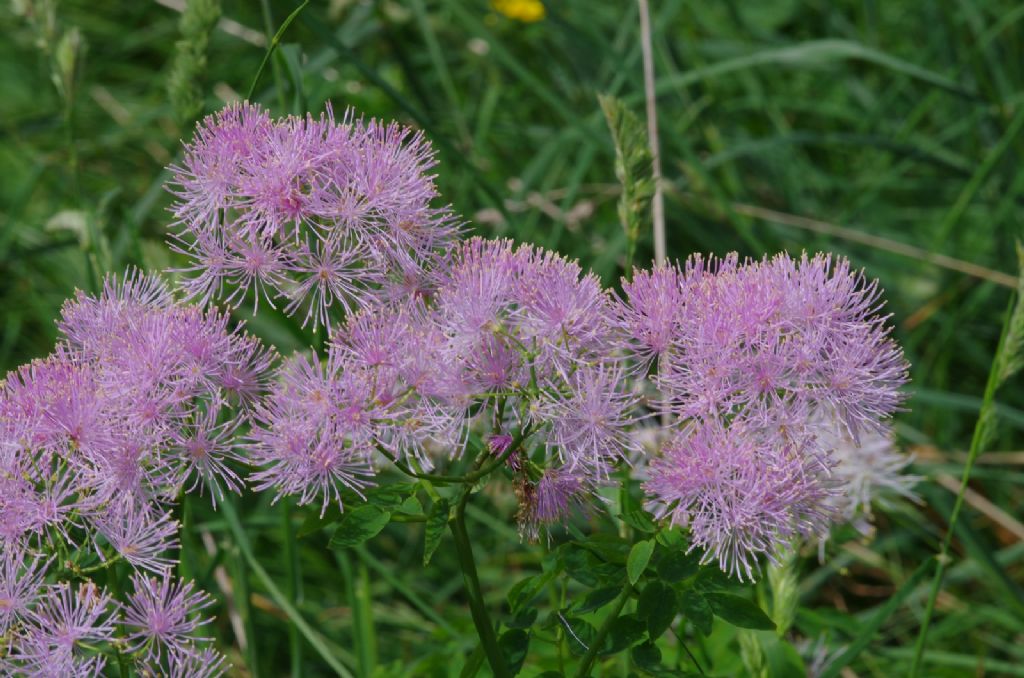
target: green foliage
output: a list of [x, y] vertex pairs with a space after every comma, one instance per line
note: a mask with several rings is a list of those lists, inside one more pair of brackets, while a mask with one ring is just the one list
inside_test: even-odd
[[377, 535], [391, 521], [391, 513], [371, 504], [358, 506], [344, 513], [342, 518], [339, 522], [330, 541], [330, 548], [343, 548], [356, 546]]
[[221, 15], [220, 0], [187, 0], [179, 24], [181, 38], [175, 44], [175, 52], [167, 82], [168, 95], [179, 123], [186, 125], [203, 113], [209, 39]]
[[715, 591], [709, 591], [705, 596], [714, 614], [737, 627], [758, 630], [775, 630], [775, 624], [757, 605], [745, 598], [734, 594]]
[[630, 584], [635, 585], [643, 574], [647, 567], [655, 548], [655, 542], [652, 540], [644, 540], [633, 545], [630, 550], [626, 565], [628, 579]]
[[423, 565], [427, 566], [441, 542], [444, 533], [447, 529], [450, 509], [449, 503], [445, 498], [440, 498], [434, 502], [426, 520], [424, 534]]

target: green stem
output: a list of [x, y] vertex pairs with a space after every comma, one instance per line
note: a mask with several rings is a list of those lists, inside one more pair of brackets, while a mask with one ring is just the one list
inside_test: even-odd
[[465, 476], [452, 476], [423, 473], [415, 471], [407, 467], [394, 455], [378, 442], [376, 445], [378, 451], [390, 461], [394, 464], [397, 469], [403, 473], [413, 478], [420, 479], [443, 484], [457, 484], [465, 481]]
[[273, 37], [263, 58], [246, 96], [246, 100], [251, 101], [256, 87], [265, 68], [287, 29], [309, 3], [310, 0], [304, 0], [285, 20]]
[[[276, 59], [271, 62], [280, 111], [287, 111], [287, 105], [283, 83], [283, 79], [279, 62]], [[270, 0], [261, 0], [261, 6], [265, 27], [265, 33], [272, 50], [274, 46], [274, 41], [273, 16], [270, 5]]]
[[[916, 678], [920, 672], [923, 653], [931, 618], [933, 615], [938, 595], [941, 590], [946, 569], [951, 560], [949, 552], [954, 531], [963, 503], [970, 476], [975, 462], [982, 449], [993, 412], [995, 394], [999, 384], [999, 374], [1002, 363], [1001, 356], [1003, 352], [1010, 323], [1009, 318], [1004, 324], [993, 362], [988, 377], [982, 403], [973, 433], [967, 459], [963, 470], [959, 492], [958, 492], [939, 553], [936, 557], [937, 564], [919, 633], [915, 644], [913, 661], [909, 674], [909, 678]], [[1013, 307], [1011, 299], [1011, 313]]]
[[627, 582], [601, 626], [583, 658], [576, 674], [577, 678], [584, 678], [589, 675], [593, 664], [610, 631], [612, 624], [618, 617], [629, 598], [632, 592], [632, 585]]
[[471, 486], [467, 483], [457, 504], [454, 519], [449, 525], [454, 538], [459, 562], [469, 599], [472, 618], [480, 638], [481, 645], [496, 678], [511, 677], [504, 655], [498, 643], [494, 627], [486, 610], [475, 563], [472, 547], [466, 527], [465, 518], [465, 510]]
[[486, 476], [499, 467], [505, 464], [509, 457], [519, 449], [524, 441], [530, 434], [532, 425], [528, 424], [519, 430], [506, 450], [501, 456], [490, 464], [468, 474], [464, 478], [466, 483], [474, 483], [478, 480]]
[[[287, 575], [286, 588], [286, 593], [289, 599], [299, 602], [301, 595], [301, 576], [296, 545], [296, 537], [292, 522], [292, 514], [290, 505], [286, 504], [282, 507], [282, 538], [284, 546], [283, 558]], [[288, 624], [288, 633], [290, 656], [290, 669], [292, 678], [301, 678], [302, 672], [302, 646], [301, 639], [298, 629], [292, 624]]]
[[528, 423], [516, 435], [504, 453], [490, 464], [464, 475], [454, 476], [421, 473], [410, 469], [400, 462], [395, 455], [378, 443], [375, 444], [379, 452], [395, 465], [398, 470], [411, 477], [446, 484], [455, 484], [474, 483], [486, 476], [504, 464], [512, 454], [520, 448], [523, 442], [530, 434], [532, 426]]

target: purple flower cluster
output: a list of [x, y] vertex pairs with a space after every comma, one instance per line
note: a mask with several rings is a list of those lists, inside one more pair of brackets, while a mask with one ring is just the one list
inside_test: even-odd
[[284, 298], [289, 315], [305, 308], [305, 322], [329, 327], [330, 309], [336, 304], [349, 312], [374, 297], [404, 296], [419, 290], [425, 269], [460, 230], [449, 209], [431, 207], [437, 193], [430, 170], [435, 164], [433, 151], [422, 135], [397, 125], [353, 118], [351, 110], [337, 123], [330, 108], [319, 119], [295, 117], [274, 120], [261, 107], [242, 102], [206, 119], [186, 148], [182, 165], [173, 167], [170, 188], [177, 198], [172, 210], [179, 229], [173, 247], [191, 259], [183, 286], [190, 296], [205, 302], [226, 292], [227, 301], [236, 302], [250, 291], [274, 305], [274, 298]]
[[[555, 464], [563, 493], [582, 496], [592, 485], [606, 479], [611, 465], [636, 446], [629, 434], [635, 397], [628, 389], [618, 352], [612, 302], [593, 274], [584, 274], [576, 263], [537, 248], [474, 238], [452, 248], [432, 277], [428, 296], [380, 304], [353, 315], [333, 336], [327, 361], [295, 357], [282, 368], [277, 387], [258, 410], [250, 456], [264, 467], [253, 476], [258, 488], [275, 488], [279, 493], [299, 495], [301, 502], [340, 500], [338, 484], [357, 490], [371, 480], [373, 465], [380, 454], [429, 469], [438, 453], [450, 456], [463, 452], [472, 425], [490, 427], [493, 455], [516, 454], [508, 462], [521, 473], [521, 482], [550, 488], [548, 465]], [[537, 523], [561, 519], [572, 502], [559, 500], [525, 506], [522, 521], [527, 532], [535, 533]], [[535, 463], [519, 449], [509, 449], [516, 434], [547, 453], [544, 463]]]
[[[91, 584], [73, 587], [68, 581], [123, 560], [136, 570], [135, 588], [122, 621], [130, 628], [140, 667], [160, 675], [202, 651], [190, 620], [200, 604], [197, 595], [179, 595], [192, 584], [170, 584], [179, 527], [169, 510], [183, 491], [207, 492], [215, 505], [227, 491], [240, 492], [241, 480], [228, 462], [237, 458], [232, 435], [262, 393], [271, 356], [254, 338], [229, 330], [226, 315], [179, 305], [159, 279], [133, 272], [118, 283], [109, 277], [100, 296], [79, 295], [65, 304], [59, 325], [65, 336], [52, 355], [9, 374], [0, 388], [0, 634], [0, 656], [15, 672], [36, 675], [93, 675], [104, 658], [82, 650], [98, 641], [113, 641], [114, 622], [120, 623], [121, 603]], [[153, 586], [163, 586], [158, 601]]]
[[878, 284], [849, 269], [849, 262], [824, 256], [795, 260], [783, 255], [770, 259], [740, 263], [734, 255], [722, 260], [689, 259], [681, 271], [673, 266], [639, 273], [626, 285], [618, 313], [619, 323], [643, 363], [657, 362], [654, 380], [663, 395], [663, 415], [678, 424], [662, 455], [651, 463], [646, 488], [658, 513], [691, 530], [693, 546], [705, 549], [705, 560], [715, 559], [725, 571], [752, 578], [758, 554], [769, 557], [797, 536], [822, 536], [835, 516], [830, 497], [843, 491], [842, 479], [833, 476], [832, 434], [858, 441], [861, 435], [881, 431], [904, 398], [899, 389], [907, 381], [907, 365], [881, 314]]
[[[857, 481], [838, 472], [837, 439], [859, 441], [882, 432], [901, 401], [908, 368], [880, 312], [880, 289], [843, 261], [823, 256], [740, 262], [736, 255], [637, 272], [616, 297], [576, 263], [536, 247], [475, 238], [463, 242], [451, 211], [434, 208], [433, 153], [421, 136], [395, 126], [325, 116], [274, 120], [257, 106], [232, 106], [201, 124], [173, 178], [178, 249], [193, 261], [184, 288], [204, 302], [226, 291], [229, 302], [249, 293], [287, 300], [286, 312], [306, 309], [305, 319], [333, 328], [326, 357], [294, 356], [281, 367], [270, 395], [256, 405], [247, 450], [256, 467], [250, 478], [256, 487], [325, 507], [371, 484], [383, 458], [414, 469], [431, 469], [438, 457], [468, 454], [507, 461], [520, 500], [520, 528], [529, 537], [592, 500], [616, 464], [641, 459], [640, 394], [654, 392], [652, 414], [660, 415], [662, 448], [644, 471], [654, 511], [689, 529], [693, 545], [727, 571], [750, 578], [761, 555], [769, 557], [798, 537], [821, 537], [841, 512], [836, 501]], [[215, 417], [201, 423], [212, 447], [235, 432]], [[345, 320], [331, 324], [335, 302], [343, 309]], [[477, 449], [474, 432], [484, 437], [486, 449]]]

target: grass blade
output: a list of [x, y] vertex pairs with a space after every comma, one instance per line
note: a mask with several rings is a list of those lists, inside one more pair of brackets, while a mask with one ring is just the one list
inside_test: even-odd
[[916, 571], [902, 584], [900, 588], [885, 604], [880, 607], [861, 629], [860, 632], [851, 644], [843, 653], [827, 666], [826, 670], [821, 674], [821, 678], [835, 678], [840, 675], [842, 669], [850, 664], [872, 641], [881, 627], [925, 578], [936, 562], [936, 558], [930, 558], [920, 565]]
[[[272, 579], [255, 556], [250, 542], [240, 522], [234, 505], [228, 500], [221, 505], [221, 511], [238, 547], [249, 566], [274, 601], [282, 610], [320, 656], [336, 674], [345, 678], [354, 678], [353, 674], [341, 662], [327, 646], [322, 637], [314, 630]], [[250, 643], [255, 644], [257, 639], [253, 638]]]

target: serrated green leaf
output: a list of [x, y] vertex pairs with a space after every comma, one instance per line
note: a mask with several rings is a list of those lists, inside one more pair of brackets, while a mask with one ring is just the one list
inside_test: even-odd
[[694, 624], [695, 628], [705, 636], [710, 635], [713, 622], [713, 612], [709, 603], [702, 593], [694, 589], [690, 589], [683, 592], [679, 598], [679, 609], [684, 618]]
[[518, 674], [522, 667], [527, 655], [530, 639], [529, 634], [521, 629], [512, 629], [502, 634], [498, 642], [501, 649], [506, 659], [510, 674], [514, 676]]
[[775, 624], [756, 604], [745, 598], [732, 594], [716, 591], [708, 591], [705, 596], [715, 615], [737, 627], [758, 630], [775, 630]]
[[659, 577], [667, 583], [676, 583], [695, 575], [699, 568], [699, 557], [694, 553], [688, 554], [680, 550], [665, 552], [658, 561], [656, 569]]
[[449, 514], [449, 503], [447, 499], [440, 497], [433, 505], [425, 523], [423, 561], [424, 566], [428, 565], [434, 553], [440, 544], [448, 524]]
[[630, 584], [635, 585], [646, 569], [654, 550], [655, 544], [654, 540], [644, 540], [633, 545], [629, 553], [626, 566], [627, 574]]
[[645, 670], [652, 671], [650, 670], [658, 671], [661, 667], [661, 652], [653, 642], [649, 641], [633, 648], [631, 655], [633, 660], [637, 666]]
[[612, 622], [609, 629], [608, 641], [600, 652], [603, 656], [617, 653], [637, 643], [644, 635], [647, 629], [647, 625], [634, 614], [627, 614], [619, 617]]
[[675, 590], [659, 581], [650, 581], [641, 593], [638, 601], [637, 612], [638, 617], [646, 622], [650, 639], [655, 641], [667, 630], [677, 613], [676, 597]]
[[391, 513], [372, 505], [363, 505], [344, 513], [330, 541], [329, 545], [331, 549], [352, 547], [363, 543], [378, 534], [390, 521]]

